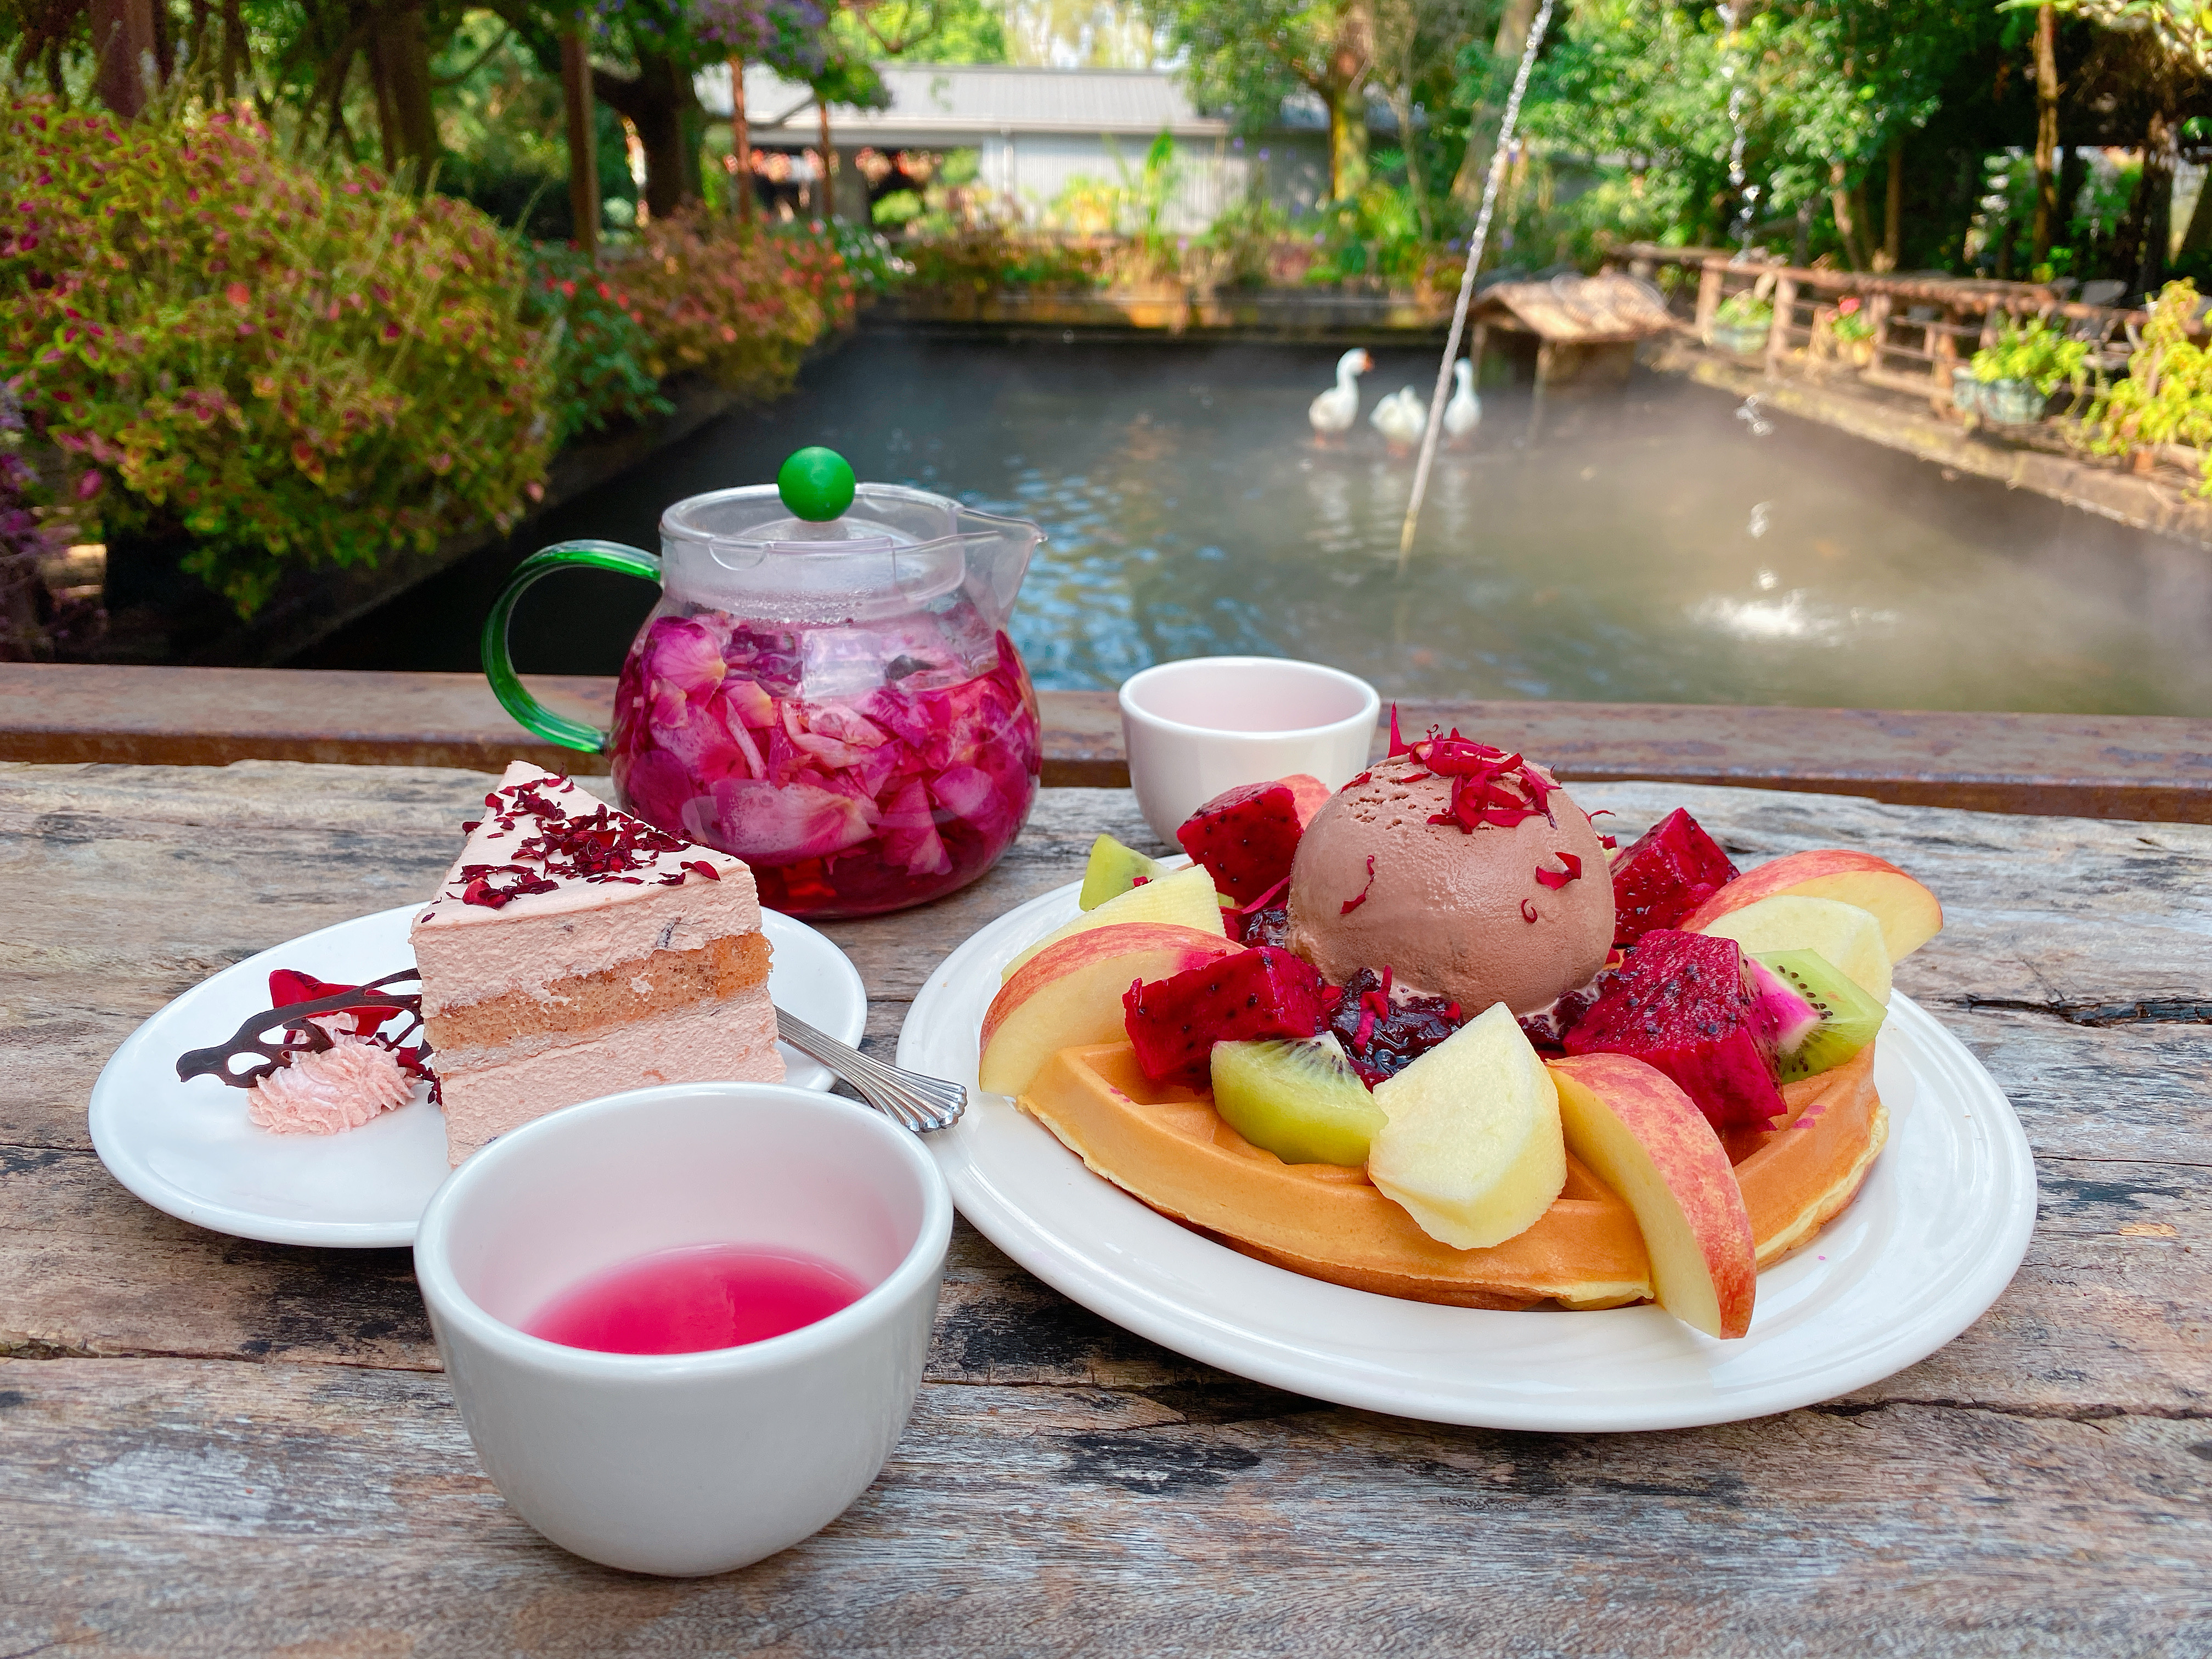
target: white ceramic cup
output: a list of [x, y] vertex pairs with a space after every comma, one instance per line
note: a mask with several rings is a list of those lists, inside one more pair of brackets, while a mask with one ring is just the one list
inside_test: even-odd
[[[488, 1474], [509, 1503], [539, 1533], [576, 1554], [618, 1569], [672, 1576], [715, 1574], [759, 1559], [812, 1534], [836, 1516], [873, 1480], [903, 1429], [917, 1392], [933, 1326], [953, 1210], [943, 1176], [915, 1136], [852, 1101], [779, 1085], [710, 1082], [646, 1089], [561, 1109], [499, 1139], [472, 1156], [442, 1184], [422, 1217], [414, 1252], [416, 1273], [463, 1420]], [[705, 1243], [803, 1249], [840, 1267], [872, 1288], [846, 1309], [789, 1334], [738, 1347], [669, 1356], [617, 1354], [568, 1347], [526, 1334], [517, 1326], [577, 1281], [654, 1251]]]
[[1381, 711], [1379, 696], [1370, 684], [1352, 675], [1317, 664], [1262, 657], [1209, 657], [1160, 664], [1128, 678], [1119, 694], [1128, 767], [1140, 809], [1154, 832], [1172, 847], [1176, 830], [1199, 805], [1231, 787], [1304, 772], [1334, 791], [1365, 766]]

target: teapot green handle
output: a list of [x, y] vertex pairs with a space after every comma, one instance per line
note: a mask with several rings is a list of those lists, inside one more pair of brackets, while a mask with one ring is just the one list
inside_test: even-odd
[[524, 727], [554, 744], [589, 753], [603, 752], [611, 734], [595, 726], [557, 714], [544, 707], [524, 686], [511, 663], [507, 636], [512, 613], [522, 594], [540, 579], [563, 567], [581, 566], [612, 571], [660, 584], [663, 570], [658, 556], [623, 544], [592, 539], [557, 544], [532, 554], [519, 565], [489, 612], [481, 637], [481, 656], [486, 677], [502, 706]]

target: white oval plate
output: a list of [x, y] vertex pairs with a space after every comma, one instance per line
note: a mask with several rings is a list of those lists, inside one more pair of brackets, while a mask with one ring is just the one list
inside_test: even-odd
[[[351, 1131], [331, 1136], [268, 1133], [248, 1121], [245, 1091], [204, 1077], [180, 1083], [174, 1065], [183, 1052], [226, 1041], [245, 1019], [268, 1006], [267, 974], [276, 967], [297, 969], [329, 981], [360, 984], [413, 964], [408, 924], [421, 905], [409, 904], [325, 928], [256, 955], [213, 975], [159, 1011], [120, 1045], [95, 1082], [88, 1109], [91, 1140], [106, 1166], [126, 1188], [155, 1207], [204, 1228], [264, 1242], [340, 1248], [410, 1246], [421, 1211], [448, 1173], [443, 1115], [419, 1088], [415, 1101]], [[780, 1006], [834, 1036], [857, 1045], [866, 1025], [866, 997], [860, 975], [842, 952], [818, 932], [775, 912], [763, 912], [763, 929], [772, 945], [770, 993]], [[827, 1091], [834, 1081], [823, 1066], [780, 1044], [790, 1084]]]
[[1652, 1305], [1591, 1312], [1474, 1310], [1406, 1301], [1329, 1285], [1249, 1259], [1164, 1218], [1097, 1176], [1012, 1101], [976, 1089], [979, 1024], [1011, 957], [1077, 914], [1077, 883], [1024, 904], [978, 932], [931, 975], [904, 1021], [896, 1063], [967, 1085], [972, 1104], [959, 1125], [928, 1138], [963, 1215], [1011, 1258], [1078, 1304], [1178, 1352], [1267, 1384], [1348, 1406], [1437, 1422], [1555, 1432], [1662, 1430], [1750, 1419], [1845, 1395], [1916, 1363], [1967, 1328], [2001, 1294], [2026, 1254], [2038, 1193], [2029, 1146], [2008, 1103], [1971, 1053], [1901, 993], [1893, 995], [1875, 1070], [1890, 1122], [1888, 1142], [1855, 1202], [1805, 1250], [1761, 1274], [1751, 1334], [1727, 1343], [1703, 1337]]

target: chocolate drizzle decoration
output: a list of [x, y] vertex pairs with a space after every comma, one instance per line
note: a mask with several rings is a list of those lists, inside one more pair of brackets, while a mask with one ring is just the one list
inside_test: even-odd
[[[231, 1087], [251, 1088], [289, 1063], [295, 1054], [325, 1052], [336, 1046], [330, 1033], [313, 1022], [319, 1018], [352, 1014], [357, 1036], [392, 1052], [406, 1073], [430, 1082], [436, 1099], [437, 1080], [425, 1061], [430, 1051], [426, 1042], [410, 1042], [422, 1028], [420, 992], [390, 992], [387, 986], [421, 979], [418, 971], [410, 968], [360, 986], [324, 987], [325, 995], [281, 1005], [248, 1018], [226, 1043], [186, 1052], [175, 1062], [180, 1082], [210, 1074]], [[397, 1017], [402, 1021], [396, 1033], [386, 1035], [380, 1028]], [[260, 1063], [239, 1069], [234, 1061], [257, 1056]]]

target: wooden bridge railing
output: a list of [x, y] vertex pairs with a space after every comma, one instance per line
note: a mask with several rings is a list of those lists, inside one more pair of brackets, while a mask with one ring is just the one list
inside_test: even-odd
[[[1697, 275], [1689, 315], [1682, 315], [1686, 284], [1676, 288], [1668, 301], [1684, 331], [1709, 342], [1716, 314], [1726, 297], [1765, 285], [1774, 314], [1761, 354], [1734, 354], [1780, 374], [1804, 364], [1825, 374], [1851, 374], [1869, 385], [1927, 397], [1942, 409], [1951, 407], [1953, 371], [1996, 339], [2007, 317], [2041, 316], [2092, 343], [2094, 363], [2108, 373], [2123, 368], [2138, 343], [2147, 312], [2081, 303], [2044, 284], [1857, 273], [1737, 258], [1725, 251], [1634, 243], [1617, 250], [1607, 264], [1650, 281], [1668, 267]], [[1828, 331], [1846, 296], [1858, 297], [1873, 331], [1861, 352]]]

